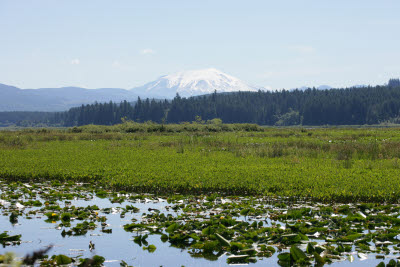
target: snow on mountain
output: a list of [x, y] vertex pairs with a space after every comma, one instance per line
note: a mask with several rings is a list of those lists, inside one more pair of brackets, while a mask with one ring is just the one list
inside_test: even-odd
[[167, 98], [173, 98], [177, 93], [183, 97], [187, 97], [213, 93], [215, 90], [220, 93], [223, 92], [248, 91], [257, 91], [258, 88], [253, 87], [238, 79], [213, 68], [208, 69], [184, 71], [169, 75], [163, 76], [152, 82], [148, 83], [141, 87], [131, 89], [138, 94], [150, 97]]

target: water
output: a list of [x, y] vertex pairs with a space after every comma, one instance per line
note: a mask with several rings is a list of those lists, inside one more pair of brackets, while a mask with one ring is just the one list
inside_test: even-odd
[[[111, 234], [101, 232], [102, 228], [98, 220], [96, 229], [88, 231], [84, 236], [61, 236], [62, 228], [58, 226], [60, 222], [52, 223], [45, 222], [47, 218], [42, 212], [38, 212], [29, 219], [25, 216], [31, 211], [38, 211], [43, 207], [22, 208], [24, 215], [18, 217], [18, 224], [11, 224], [9, 220], [9, 208], [3, 206], [1, 210], [3, 216], [0, 216], [0, 233], [7, 230], [9, 235], [22, 234], [20, 245], [0, 247], [0, 254], [11, 251], [20, 257], [39, 249], [52, 246], [48, 256], [62, 254], [72, 257], [78, 257], [89, 258], [95, 255], [103, 256], [106, 260], [104, 266], [120, 266], [122, 260], [133, 266], [228, 266], [227, 262], [228, 254], [223, 254], [215, 262], [202, 258], [194, 258], [188, 253], [188, 249], [182, 249], [174, 247], [168, 242], [163, 243], [158, 235], [149, 235], [147, 242], [156, 246], [155, 252], [151, 253], [132, 241], [136, 233], [126, 232], [122, 226], [131, 223], [134, 218], [140, 223], [143, 213], [150, 214], [149, 209], [158, 209], [160, 213], [171, 214], [175, 217], [182, 213], [181, 209], [176, 212], [169, 208], [174, 204], [169, 204], [165, 201], [160, 201], [156, 198], [150, 198], [147, 202], [127, 201], [120, 203], [111, 203], [109, 198], [98, 198], [90, 193], [86, 193], [87, 200], [74, 198], [67, 206], [84, 207], [95, 205], [99, 207], [99, 216], [106, 216], [108, 225], [105, 229], [113, 229]], [[373, 253], [367, 254], [368, 259], [360, 259], [354, 250], [344, 256], [345, 260], [333, 263], [332, 266], [375, 266], [383, 260], [375, 258]], [[274, 253], [270, 258], [257, 258], [257, 262], [248, 264], [252, 266], [278, 266], [278, 253]], [[121, 218], [122, 208], [127, 205], [133, 205], [141, 210], [137, 213], [126, 212], [125, 217]], [[285, 223], [273, 221], [267, 217], [263, 224], [269, 226], [274, 222], [285, 226]], [[112, 208], [113, 212], [109, 214], [104, 213], [101, 209]], [[66, 206], [65, 201], [56, 201], [62, 209]], [[90, 252], [89, 248], [89, 242], [95, 243], [95, 249]], [[396, 256], [392, 254], [383, 261], [387, 263]], [[72, 227], [81, 221], [75, 220], [70, 223]], [[311, 240], [320, 243], [325, 243], [325, 240], [316, 239]], [[238, 220], [247, 220], [242, 216], [238, 216]], [[41, 197], [37, 197], [42, 203], [46, 202]], [[7, 192], [2, 189], [3, 197]], [[17, 201], [23, 201], [22, 197]], [[301, 249], [305, 250], [304, 244]]]

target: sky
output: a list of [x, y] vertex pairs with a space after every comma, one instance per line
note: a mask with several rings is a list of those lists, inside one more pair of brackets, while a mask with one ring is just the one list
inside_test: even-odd
[[233, 0], [150, 0], [146, 1], [124, 0], [113, 1], [93, 0], [0, 0], [0, 83], [26, 88], [77, 86], [89, 88], [131, 88], [142, 85], [164, 75], [184, 70], [215, 68], [243, 80], [251, 85], [276, 89], [326, 85], [337, 87], [384, 84], [392, 77], [400, 77], [400, 0], [284, 0], [280, 1], [256, 0], [239, 1]]

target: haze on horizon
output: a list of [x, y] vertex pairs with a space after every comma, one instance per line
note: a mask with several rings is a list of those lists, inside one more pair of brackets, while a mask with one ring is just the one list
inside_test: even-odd
[[75, 86], [92, 88], [118, 87], [127, 89], [142, 85], [164, 75], [184, 70], [215, 68], [239, 78], [252, 85], [276, 89], [327, 84], [334, 87], [344, 87], [359, 84], [385, 84], [389, 78], [400, 76], [400, 36], [398, 32], [400, 25], [400, 2], [395, 0], [374, 1], [370, 0], [338, 1], [218, 1], [96, 1], [2, 0], [0, 4], [0, 33], [3, 38], [0, 44], [0, 82], [24, 88]]

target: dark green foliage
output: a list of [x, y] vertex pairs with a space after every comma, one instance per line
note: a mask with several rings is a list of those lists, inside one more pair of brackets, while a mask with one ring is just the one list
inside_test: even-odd
[[55, 120], [58, 119], [55, 112], [45, 112], [14, 111], [10, 112], [0, 112], [0, 127], [8, 126], [13, 125], [24, 127], [33, 126], [41, 126], [43, 127], [49, 125], [53, 125], [56, 123]]
[[62, 213], [61, 216], [61, 220], [65, 222], [69, 222], [71, 218], [71, 214], [69, 213]]
[[96, 255], [91, 258], [80, 259], [80, 264], [77, 266], [81, 267], [88, 266], [98, 267], [102, 266], [105, 260], [105, 258], [101, 256]]
[[148, 244], [147, 240], [146, 240], [148, 236], [147, 234], [145, 235], [139, 235], [134, 237], [134, 242], [140, 246], [144, 245], [145, 246], [149, 245]]
[[[0, 112], [0, 126], [16, 125], [21, 126], [44, 126], [48, 125], [61, 126], [77, 126], [90, 124], [103, 125], [113, 125], [128, 120], [139, 122], [153, 121], [159, 123], [178, 123], [194, 121], [201, 123], [218, 118], [227, 123], [255, 123], [261, 125], [275, 125], [279, 126], [296, 125], [353, 125], [376, 124], [384, 122], [399, 122], [400, 114], [400, 84], [399, 79], [391, 79], [387, 86], [323, 90], [310, 89], [302, 90], [266, 92], [239, 92], [219, 94], [215, 93], [208, 95], [185, 98], [177, 96], [172, 100], [138, 99], [134, 104], [125, 100], [119, 104], [114, 102], [89, 104], [74, 108], [64, 112]], [[153, 129], [160, 132], [165, 131], [164, 124]], [[134, 127], [129, 131], [136, 132], [138, 128]], [[77, 127], [72, 131], [80, 131]], [[214, 120], [212, 124], [219, 124]]]
[[13, 236], [8, 235], [6, 231], [0, 234], [0, 243], [3, 244], [6, 242], [13, 242], [20, 241], [21, 235], [11, 235]]
[[12, 212], [9, 218], [10, 223], [14, 224], [18, 223], [18, 213], [16, 212]]
[[286, 266], [291, 266], [295, 264], [306, 265], [308, 265], [309, 260], [307, 256], [302, 250], [297, 247], [293, 245], [292, 247], [291, 245], [290, 252], [288, 253], [282, 253], [278, 255], [278, 259], [279, 259], [278, 263], [281, 265]]
[[[123, 118], [137, 122], [153, 121], [159, 123], [178, 123], [194, 121], [201, 123], [218, 118], [227, 123], [255, 123], [261, 125], [276, 125], [280, 126], [293, 125], [353, 125], [376, 124], [384, 122], [398, 122], [400, 115], [400, 88], [398, 80], [393, 79], [385, 86], [323, 90], [310, 89], [304, 90], [265, 92], [239, 92], [199, 96], [187, 98], [175, 97], [172, 101], [165, 100], [159, 101], [147, 99], [143, 100], [139, 98], [134, 105], [126, 101], [119, 104], [111, 102], [107, 103], [96, 103], [71, 109], [67, 112], [57, 113], [47, 122], [68, 126], [94, 124], [103, 125], [111, 125], [121, 123]], [[155, 130], [162, 132], [166, 129], [161, 126]]]
[[[123, 122], [125, 118], [131, 120], [138, 122], [152, 121], [162, 123], [165, 119], [166, 112], [170, 105], [169, 101], [159, 101], [146, 99], [145, 101], [138, 98], [137, 102], [133, 105], [125, 100], [119, 104], [111, 102], [107, 103], [96, 103], [89, 105], [82, 105], [81, 107], [73, 108], [66, 112], [58, 113], [54, 115], [54, 122], [61, 123], [66, 126], [94, 124], [99, 125], [111, 125]], [[135, 132], [135, 127], [129, 130]], [[162, 132], [162, 127], [158, 130]]]
[[388, 85], [390, 87], [400, 87], [400, 79], [390, 79]]
[[66, 265], [72, 263], [72, 259], [69, 257], [61, 254], [59, 255], [53, 256], [53, 258], [54, 262], [58, 265]]

